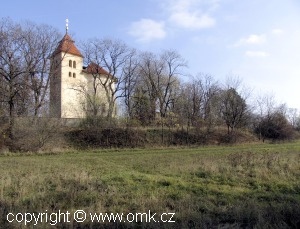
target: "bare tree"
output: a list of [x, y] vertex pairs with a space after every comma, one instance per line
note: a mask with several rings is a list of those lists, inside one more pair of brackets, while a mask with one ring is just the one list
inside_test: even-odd
[[[153, 121], [155, 119], [156, 113], [156, 104], [158, 95], [157, 88], [158, 88], [157, 84], [154, 79], [155, 75], [155, 68], [158, 66], [156, 57], [153, 53], [147, 52], [140, 54], [139, 60], [140, 58], [139, 65], [139, 73], [141, 77], [139, 81], [139, 85], [137, 94], [139, 98], [146, 98], [149, 102], [149, 110], [148, 108], [149, 114], [148, 113], [149, 118], [149, 122]], [[142, 102], [142, 103], [147, 100], [144, 99], [140, 100], [140, 99], [135, 102]], [[144, 95], [147, 94], [147, 97]]]
[[24, 26], [7, 19], [0, 20], [0, 96], [3, 115], [9, 117], [7, 132], [11, 147], [13, 145], [15, 120], [19, 116], [38, 115], [40, 109], [45, 103], [48, 93], [49, 71], [49, 56], [53, 50], [54, 45], [56, 44], [55, 37], [58, 33], [50, 27], [46, 26], [38, 26], [29, 22]]
[[220, 114], [228, 129], [228, 134], [232, 134], [234, 130], [238, 127], [246, 126], [247, 122], [249, 118], [249, 105], [247, 104], [247, 100], [251, 96], [251, 91], [245, 87], [239, 77], [230, 76], [227, 77], [225, 87], [221, 90], [219, 95], [220, 97]]
[[217, 82], [213, 78], [213, 77], [207, 74], [199, 74], [189, 82], [182, 85], [181, 90], [180, 96], [176, 102], [176, 112], [180, 112], [180, 115], [189, 128], [190, 125], [199, 126], [200, 123], [207, 127], [208, 132], [212, 126], [216, 121], [218, 117], [218, 113], [217, 107], [219, 106], [217, 97], [220, 89]]
[[85, 59], [85, 63], [89, 66], [94, 66], [90, 72], [93, 76], [94, 80], [93, 87], [95, 96], [99, 90], [103, 90], [105, 95], [106, 101], [108, 108], [106, 113], [106, 117], [110, 120], [113, 116], [116, 108], [115, 105], [117, 99], [124, 96], [124, 83], [128, 76], [128, 71], [124, 69], [128, 66], [128, 62], [135, 54], [135, 50], [130, 49], [126, 44], [118, 40], [102, 39], [104, 40], [97, 39], [93, 39], [82, 45], [84, 51]]
[[134, 117], [134, 105], [135, 107], [134, 99], [134, 95], [137, 85], [139, 79], [138, 70], [138, 59], [134, 52], [134, 55], [130, 55], [123, 69], [123, 73], [124, 77], [123, 87], [124, 103], [125, 103], [127, 116], [131, 119]]
[[161, 88], [158, 89], [158, 90], [160, 110], [161, 117], [166, 117], [167, 112], [174, 103], [175, 98], [178, 91], [180, 82], [178, 77], [182, 75], [183, 73], [182, 71], [184, 67], [188, 66], [187, 65], [186, 61], [180, 56], [180, 54], [173, 50], [169, 50], [165, 51], [161, 54], [160, 59], [164, 66], [165, 70], [164, 69], [163, 74], [162, 77], [166, 78], [162, 80], [162, 82]]
[[8, 115], [9, 119], [8, 133], [9, 139], [13, 140], [13, 129], [17, 107], [18, 103], [22, 97], [22, 89], [24, 92], [24, 83], [23, 76], [26, 71], [26, 68], [23, 59], [22, 47], [23, 43], [21, 26], [5, 18], [1, 23], [0, 28], [0, 76], [1, 86], [0, 90], [2, 103], [5, 107], [8, 112], [6, 114]]
[[34, 116], [38, 116], [40, 113], [40, 109], [46, 104], [48, 96], [49, 91], [50, 71], [50, 64], [49, 57], [54, 51], [57, 45], [60, 35], [57, 30], [52, 27], [45, 25], [38, 25], [28, 22], [24, 27], [23, 32], [23, 36], [24, 42], [22, 47], [22, 51], [24, 55], [24, 60], [26, 67], [26, 73], [27, 85], [26, 85], [31, 92], [32, 102], [32, 112]]
[[287, 113], [286, 115], [289, 122], [293, 127], [294, 128], [296, 129], [297, 127], [297, 122], [299, 118], [299, 114], [297, 108], [289, 108], [287, 109]]
[[182, 128], [186, 125], [188, 129], [192, 124], [192, 120], [194, 120], [195, 115], [197, 108], [196, 109], [196, 104], [193, 102], [197, 100], [195, 91], [192, 83], [186, 83], [181, 85], [179, 94], [175, 102], [174, 110], [175, 112], [179, 117], [179, 124], [181, 124]]
[[133, 105], [132, 110], [133, 117], [132, 118], [139, 121], [141, 125], [146, 126], [146, 125], [150, 125], [153, 121], [155, 117], [155, 109], [154, 112], [152, 106], [153, 102], [150, 99], [149, 95], [147, 91], [143, 86], [143, 85], [138, 83], [138, 84], [135, 89], [134, 92], [133, 96], [131, 100]]
[[186, 65], [185, 60], [175, 51], [171, 50], [167, 50], [162, 52], [159, 56], [152, 53], [142, 53], [140, 62], [139, 67], [139, 73], [141, 76], [141, 91], [145, 91], [149, 95], [147, 95], [150, 107], [149, 106], [150, 115], [149, 117], [152, 122], [156, 117], [156, 113], [159, 113], [159, 121], [161, 125], [161, 135], [162, 143], [164, 143], [164, 125], [168, 118], [172, 119], [173, 117], [172, 113], [170, 112], [174, 105], [175, 100], [178, 95], [180, 83], [178, 77], [182, 74], [182, 70]]
[[145, 91], [147, 91], [150, 102], [152, 116], [154, 119], [157, 109], [159, 113], [161, 118], [165, 118], [167, 113], [170, 109], [174, 101], [175, 97], [179, 90], [179, 81], [178, 77], [182, 74], [182, 69], [186, 67], [186, 63], [184, 59], [175, 51], [171, 50], [163, 51], [160, 56], [157, 56], [152, 53], [142, 53], [139, 68], [139, 72], [142, 79], [141, 83]]
[[199, 98], [201, 98], [202, 99], [198, 99], [200, 103], [198, 106], [199, 110], [199, 117], [201, 120], [202, 124], [206, 127], [206, 131], [209, 132], [214, 125], [218, 122], [219, 117], [218, 112], [218, 108], [216, 108], [220, 106], [220, 100], [219, 102], [218, 97], [220, 90], [220, 86], [219, 86], [217, 81], [214, 80], [212, 76], [208, 74], [202, 75], [200, 73], [194, 81], [195, 85], [197, 85], [199, 93]]
[[257, 134], [258, 134], [258, 138], [263, 140], [264, 142], [263, 129], [261, 123], [266, 120], [270, 120], [272, 115], [275, 111], [276, 105], [275, 99], [273, 95], [269, 95], [265, 94], [266, 95], [259, 95], [257, 99], [256, 100], [256, 108], [254, 112], [255, 115], [256, 113], [256, 119], [254, 122], [254, 129]]
[[228, 134], [232, 133], [236, 127], [242, 126], [245, 123], [247, 115], [247, 105], [245, 99], [241, 97], [238, 93], [235, 88], [230, 88], [226, 90], [224, 90], [221, 94], [221, 112], [222, 118], [224, 121], [228, 129]]

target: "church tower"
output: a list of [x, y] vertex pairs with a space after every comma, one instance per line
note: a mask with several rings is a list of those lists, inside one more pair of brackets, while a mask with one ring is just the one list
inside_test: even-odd
[[[84, 118], [89, 115], [96, 116], [103, 116], [108, 115], [109, 101], [109, 92], [113, 92], [115, 89], [115, 82], [117, 82], [117, 78], [113, 76], [103, 68], [96, 63], [90, 62], [87, 66], [83, 66], [83, 56], [68, 33], [68, 20], [66, 20], [66, 33], [51, 56], [50, 85], [50, 116], [57, 118]], [[114, 103], [114, 117], [116, 111]], [[107, 91], [105, 87], [109, 88]]]
[[50, 116], [58, 118], [81, 118], [85, 116], [83, 109], [83, 105], [84, 99], [82, 93], [80, 93], [80, 85], [86, 84], [86, 77], [82, 74], [83, 64], [83, 56], [80, 52], [76, 46], [74, 42], [68, 33], [68, 22], [66, 19], [66, 33], [51, 56], [50, 93]]

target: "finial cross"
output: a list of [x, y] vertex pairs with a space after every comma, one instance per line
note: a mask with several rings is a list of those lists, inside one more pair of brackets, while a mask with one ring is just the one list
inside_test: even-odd
[[70, 20], [66, 19], [66, 33], [68, 33], [69, 25], [69, 21]]

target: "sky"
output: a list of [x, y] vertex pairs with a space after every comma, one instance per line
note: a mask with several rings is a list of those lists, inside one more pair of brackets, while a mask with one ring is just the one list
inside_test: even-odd
[[[172, 0], [87, 0], [83, 1], [75, 0], [32, 0], [28, 1], [20, 0], [2, 0], [0, 8], [0, 18], [8, 17], [17, 22], [31, 21], [40, 24], [47, 24], [59, 29], [63, 35], [65, 31], [65, 19], [69, 19], [69, 32], [77, 43], [92, 38], [105, 38], [120, 39], [130, 46], [139, 50], [157, 53], [163, 50], [169, 49], [176, 50], [188, 63], [188, 67], [185, 71], [187, 75], [208, 74], [212, 76], [221, 83], [228, 77], [238, 77], [254, 95], [273, 95], [278, 103], [286, 103], [288, 107], [300, 109], [300, 0], [294, 0]], [[183, 81], [189, 80], [189, 76], [184, 76]]]

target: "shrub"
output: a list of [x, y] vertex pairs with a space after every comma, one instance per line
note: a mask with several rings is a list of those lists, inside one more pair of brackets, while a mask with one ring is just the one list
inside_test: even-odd
[[10, 142], [5, 142], [10, 146], [9, 148], [13, 151], [19, 151], [23, 152], [32, 151], [34, 152], [39, 150], [45, 146], [45, 144], [49, 142], [58, 134], [61, 124], [60, 120], [45, 118], [17, 118], [13, 130], [13, 139], [10, 140]]
[[196, 134], [195, 134], [191, 132], [187, 132], [186, 130], [179, 130], [174, 133], [174, 135], [173, 144], [178, 145], [195, 144], [200, 143], [198, 138], [197, 138]]
[[292, 139], [294, 136], [294, 132], [293, 128], [289, 123], [284, 115], [278, 112], [276, 112], [264, 118], [260, 121], [258, 125], [255, 129], [255, 133], [260, 136], [264, 139], [281, 140], [285, 140]]
[[146, 135], [145, 131], [129, 128], [121, 128], [115, 127], [117, 128], [105, 128], [101, 129], [97, 128], [85, 129], [79, 129], [70, 131], [66, 133], [67, 137], [75, 147], [83, 148], [110, 147], [143, 147], [145, 144]]
[[102, 116], [89, 116], [83, 119], [82, 119], [79, 125], [80, 128], [88, 130], [93, 130], [97, 129], [100, 130], [104, 128], [106, 128], [115, 127], [117, 124], [117, 120], [115, 119], [108, 119]]

